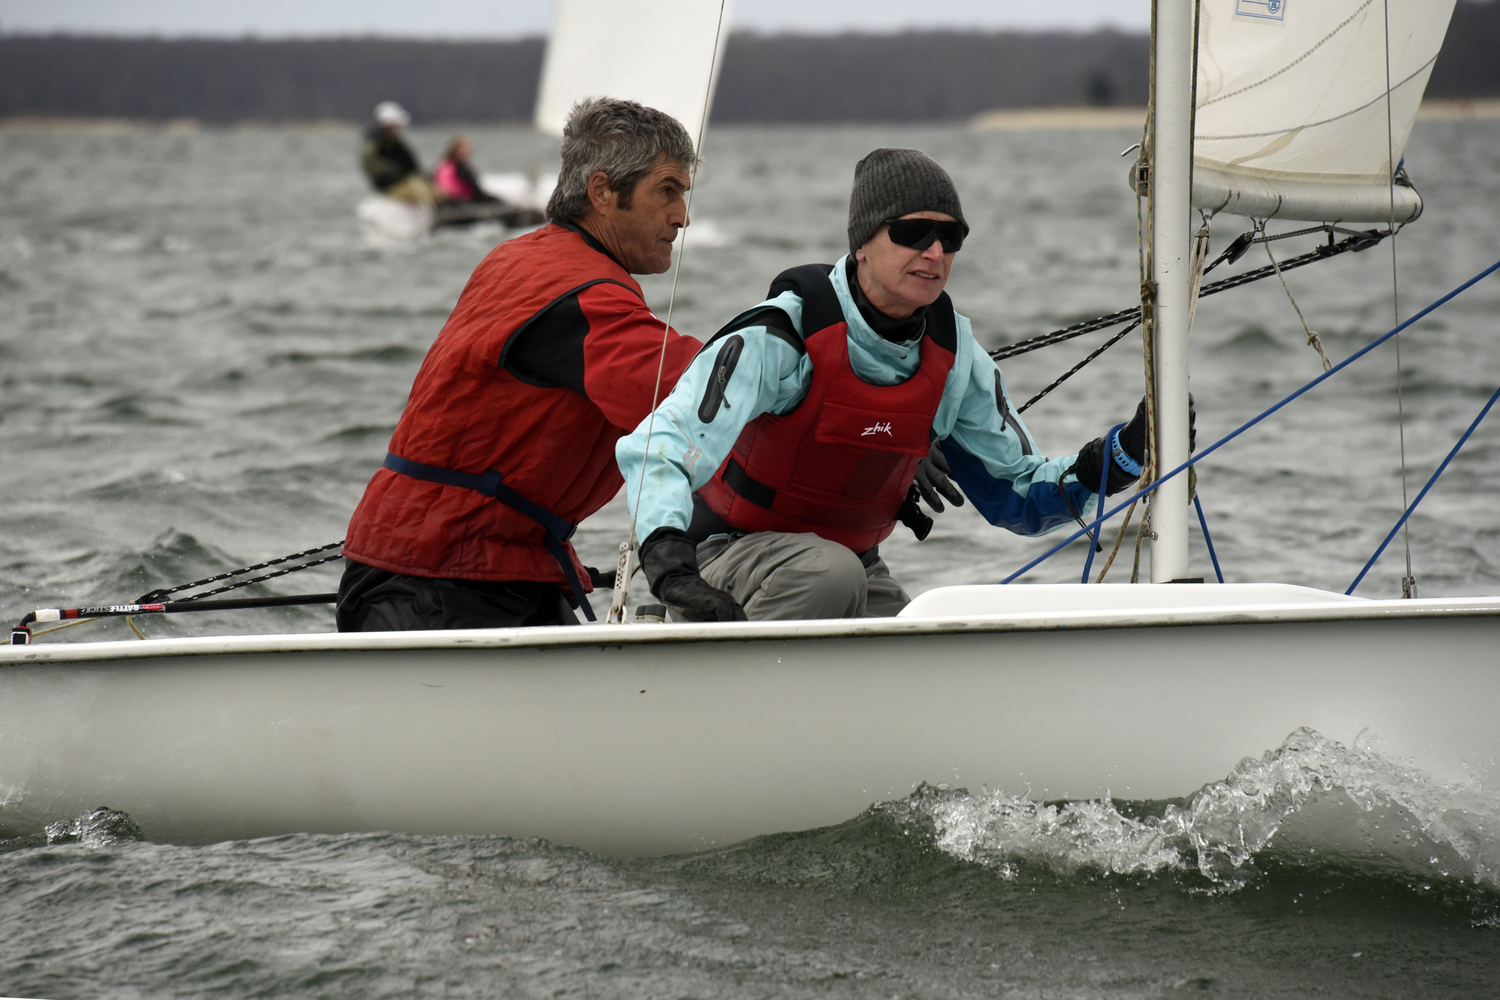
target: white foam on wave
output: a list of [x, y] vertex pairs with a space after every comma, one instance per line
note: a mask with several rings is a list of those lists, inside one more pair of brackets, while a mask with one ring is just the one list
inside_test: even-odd
[[1006, 794], [928, 796], [920, 806], [934, 824], [937, 847], [956, 857], [990, 865], [1010, 874], [1016, 861], [1041, 862], [1064, 874], [1084, 869], [1130, 874], [1194, 869], [1225, 889], [1242, 884], [1254, 857], [1269, 849], [1332, 863], [1354, 863], [1420, 879], [1455, 880], [1500, 890], [1500, 801], [1476, 785], [1440, 784], [1416, 769], [1383, 756], [1375, 742], [1362, 739], [1349, 748], [1303, 728], [1260, 758], [1245, 758], [1226, 779], [1205, 786], [1180, 805], [1138, 810], [1107, 800], [1045, 804]]

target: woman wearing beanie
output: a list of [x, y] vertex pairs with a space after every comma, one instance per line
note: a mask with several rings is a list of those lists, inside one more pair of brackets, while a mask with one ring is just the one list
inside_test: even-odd
[[[941, 512], [939, 493], [958, 505], [964, 501], [944, 474], [951, 475], [990, 523], [1024, 535], [1045, 533], [1093, 511], [1105, 461], [1105, 441], [1097, 438], [1075, 456], [1042, 456], [1008, 398], [1001, 373], [943, 290], [968, 230], [954, 183], [942, 167], [918, 149], [874, 149], [856, 165], [848, 222], [849, 254], [834, 264], [794, 267], [776, 278], [765, 301], [738, 316], [708, 342], [658, 409], [651, 432], [649, 476], [640, 475], [646, 452], [646, 422], [617, 443], [616, 454], [643, 543], [639, 555], [653, 593], [681, 619], [703, 621], [893, 616], [910, 600], [880, 557], [878, 547], [901, 519], [910, 523], [915, 491]], [[1109, 493], [1134, 483], [1144, 444], [1144, 414], [1140, 413], [1111, 445]]]

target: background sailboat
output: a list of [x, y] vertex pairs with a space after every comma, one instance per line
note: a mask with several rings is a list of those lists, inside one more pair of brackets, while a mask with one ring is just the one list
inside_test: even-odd
[[[620, 16], [619, 5], [608, 0], [559, 0], [543, 63], [533, 120], [536, 137], [550, 141], [560, 138], [570, 110], [577, 101], [594, 95], [634, 100], [677, 117], [694, 139], [701, 135], [716, 85], [729, 32], [720, 29], [727, 23], [731, 5], [689, 0], [641, 0], [631, 5], [629, 17]], [[526, 172], [486, 173], [481, 178], [486, 190], [511, 204], [543, 210], [556, 179], [556, 170], [542, 167], [540, 153], [533, 153], [531, 166]]]
[[587, 96], [607, 96], [636, 101], [674, 116], [695, 139], [701, 132], [722, 65], [731, 5], [701, 0], [644, 0], [630, 5], [629, 17], [621, 16], [620, 5], [609, 0], [559, 0], [553, 32], [548, 42], [534, 118], [537, 130], [559, 137], [573, 104]]

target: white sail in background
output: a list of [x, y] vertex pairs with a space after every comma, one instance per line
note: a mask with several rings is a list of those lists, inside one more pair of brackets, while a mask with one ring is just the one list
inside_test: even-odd
[[[1256, 217], [1316, 221], [1385, 222], [1392, 212], [1389, 180], [1394, 162], [1399, 164], [1454, 6], [1454, 0], [1202, 0], [1200, 19], [1193, 194], [1194, 207]], [[1407, 222], [1421, 213], [1421, 200], [1413, 189], [1396, 185], [1394, 220]], [[1389, 43], [1390, 117], [1387, 122], [1387, 19]]]
[[728, 3], [723, 4], [725, 30], [720, 31], [721, 4], [715, 0], [559, 0], [554, 29], [547, 46], [535, 116], [537, 128], [560, 136], [572, 105], [583, 97], [604, 96], [634, 100], [674, 116], [697, 142], [706, 106], [710, 105], [727, 35]]

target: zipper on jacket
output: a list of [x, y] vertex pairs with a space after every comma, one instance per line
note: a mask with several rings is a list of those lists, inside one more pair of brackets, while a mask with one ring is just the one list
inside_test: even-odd
[[736, 367], [744, 346], [744, 339], [740, 334], [734, 334], [727, 339], [715, 359], [714, 370], [698, 410], [698, 418], [703, 423], [711, 423], [721, 408], [731, 408], [726, 396], [728, 382]]

